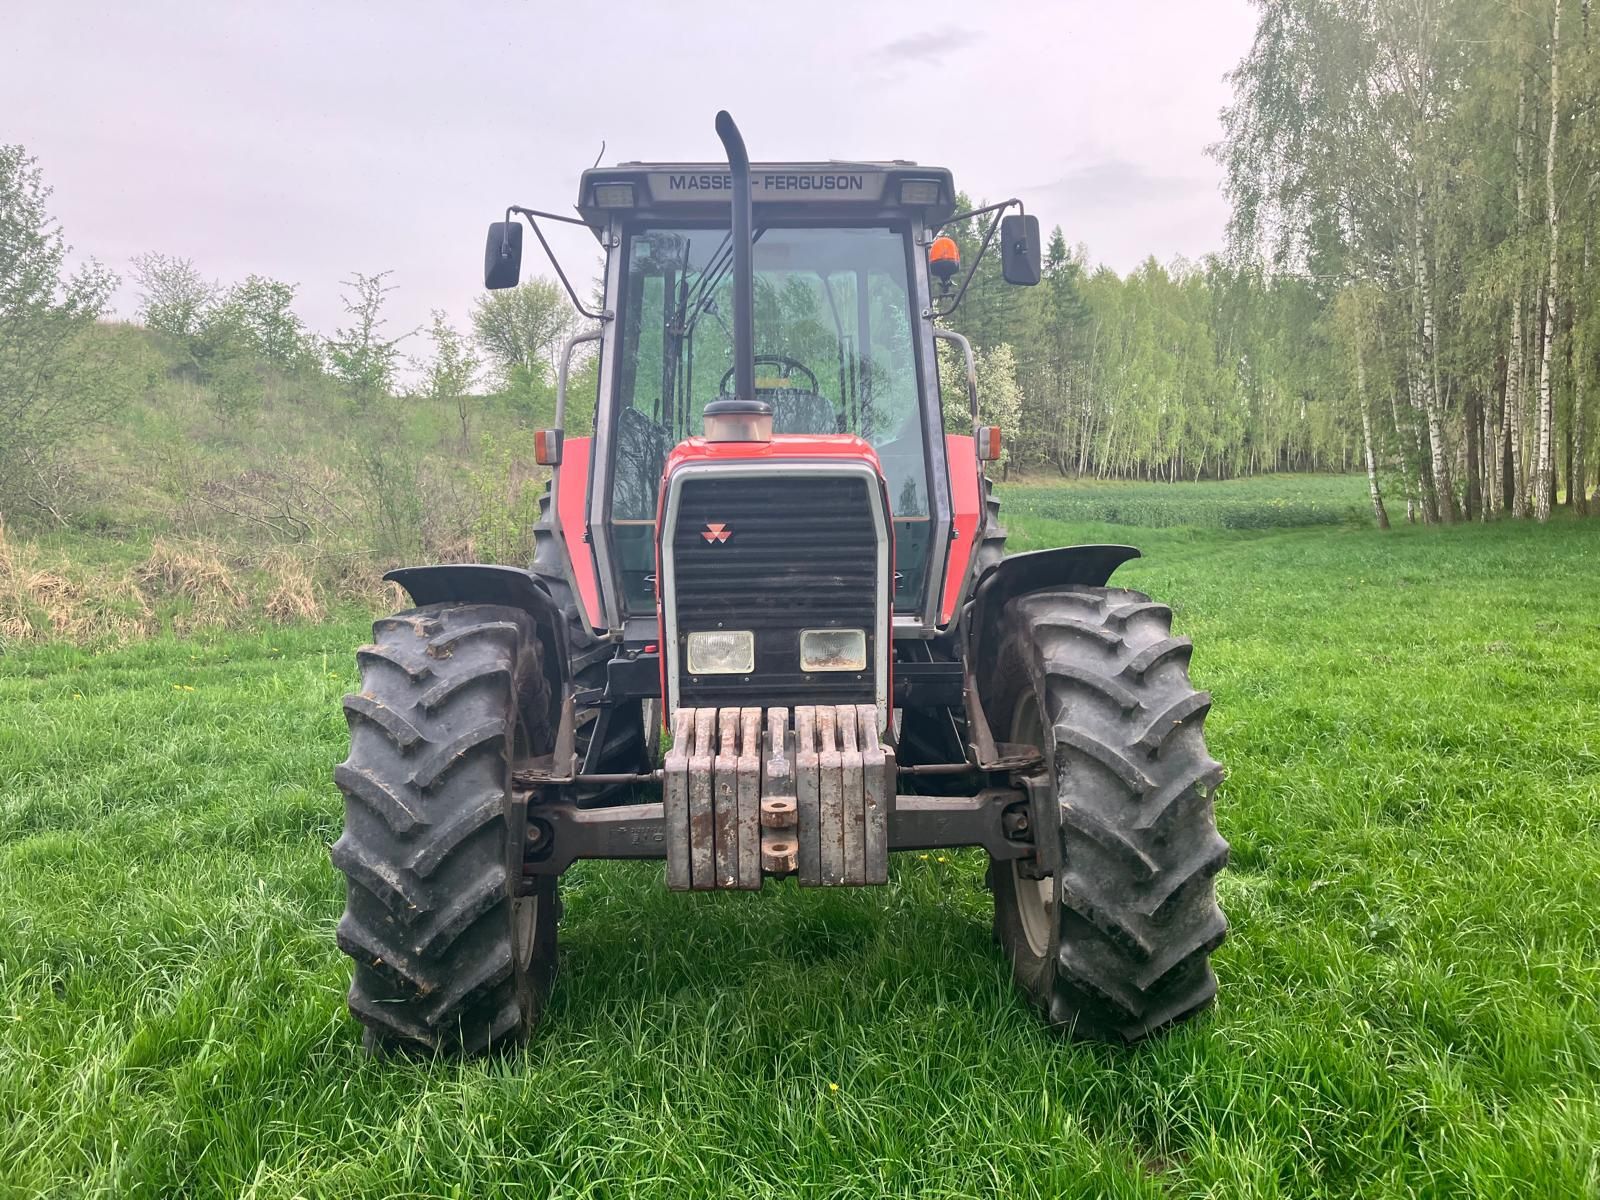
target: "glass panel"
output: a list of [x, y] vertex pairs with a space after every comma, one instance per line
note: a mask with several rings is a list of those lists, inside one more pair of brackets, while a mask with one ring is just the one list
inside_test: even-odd
[[[929, 500], [907, 271], [907, 234], [892, 228], [809, 228], [773, 226], [757, 229], [753, 255], [757, 395], [773, 405], [776, 433], [855, 433], [873, 444], [886, 476], [896, 529], [896, 608], [916, 608], [921, 599], [928, 546]], [[653, 607], [653, 531], [659, 479], [666, 454], [679, 440], [700, 433], [703, 405], [731, 391], [733, 374], [731, 254], [725, 229], [676, 227], [639, 229], [627, 238], [622, 290], [613, 521], [628, 610], [636, 612]]]

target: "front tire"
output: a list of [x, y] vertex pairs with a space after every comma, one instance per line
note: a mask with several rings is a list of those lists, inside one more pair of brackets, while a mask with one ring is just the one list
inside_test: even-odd
[[337, 929], [338, 946], [354, 960], [349, 1009], [365, 1025], [367, 1048], [470, 1054], [514, 1044], [533, 1028], [554, 980], [557, 901], [554, 880], [544, 881], [532, 896], [518, 896], [523, 829], [511, 829], [507, 809], [513, 758], [547, 751], [552, 743], [549, 688], [530, 616], [501, 606], [439, 604], [411, 610], [374, 623], [374, 643], [358, 650], [362, 689], [343, 701], [352, 736], [350, 754], [333, 775], [346, 800], [344, 829], [330, 856], [346, 879], [346, 909]]
[[1060, 869], [1044, 876], [1029, 860], [990, 863], [996, 936], [1011, 958], [1016, 982], [1053, 1024], [1078, 1040], [1134, 1042], [1206, 1008], [1217, 991], [1208, 956], [1225, 937], [1226, 922], [1215, 900], [1214, 875], [1226, 864], [1228, 847], [1216, 830], [1212, 795], [1224, 772], [1204, 748], [1203, 723], [1211, 698], [1189, 687], [1189, 641], [1170, 636], [1171, 610], [1125, 589], [1083, 587], [1025, 595], [1010, 602], [1003, 615], [1001, 642], [984, 690], [985, 708], [998, 738], [1041, 748], [1050, 782], [1047, 811], [1032, 814], [1035, 839], [1059, 839]]

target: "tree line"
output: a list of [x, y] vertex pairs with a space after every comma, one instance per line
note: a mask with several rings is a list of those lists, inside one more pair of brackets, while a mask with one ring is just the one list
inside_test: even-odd
[[[1231, 75], [1234, 96], [1215, 147], [1233, 212], [1224, 249], [1199, 261], [1145, 262], [1126, 275], [1099, 266], [1057, 226], [1046, 243], [1041, 287], [1008, 288], [991, 252], [950, 324], [975, 343], [985, 414], [1006, 432], [1006, 470], [1077, 477], [1195, 480], [1281, 471], [1365, 471], [1379, 524], [1394, 505], [1424, 522], [1548, 514], [1561, 502], [1585, 512], [1597, 465], [1595, 212], [1600, 192], [1600, 68], [1587, 0], [1261, 0], [1253, 44]], [[465, 444], [477, 391], [494, 390], [534, 414], [549, 413], [556, 355], [575, 320], [557, 285], [539, 280], [480, 298], [465, 332], [436, 311], [427, 329], [391, 331], [384, 315], [389, 273], [353, 274], [345, 281], [346, 322], [326, 337], [309, 331], [294, 313], [295, 285], [258, 276], [219, 286], [185, 260], [152, 254], [135, 261], [140, 322], [178, 344], [220, 408], [250, 409], [264, 369], [326, 377], [358, 409], [400, 392], [454, 403]], [[67, 275], [61, 233], [45, 212], [46, 189], [21, 146], [0, 151], [0, 269], [9, 343], [0, 370], [0, 475], [49, 474], [51, 439], [117, 404], [116, 374], [88, 366], [113, 351], [82, 334], [106, 313], [117, 280], [97, 265]], [[592, 401], [593, 361], [575, 381], [570, 423], [582, 423]], [[982, 221], [950, 226], [968, 262], [977, 257]], [[965, 392], [946, 362], [946, 413], [960, 425]]]
[[1377, 516], [1384, 521], [1384, 488], [1424, 521], [1445, 523], [1506, 513], [1547, 519], [1560, 498], [1585, 513], [1593, 471], [1595, 338], [1594, 224], [1600, 163], [1594, 125], [1600, 82], [1589, 0], [1360, 0], [1258, 0], [1261, 15], [1252, 49], [1233, 74], [1235, 94], [1219, 150], [1232, 200], [1231, 255], [1267, 277], [1304, 280], [1329, 349], [1327, 392], [1343, 392], [1352, 430], [1359, 428]]
[[[1278, 471], [1348, 470], [1358, 463], [1358, 443], [1337, 396], [1327, 392], [1329, 349], [1316, 326], [1316, 299], [1303, 280], [1266, 276], [1217, 256], [1162, 265], [1151, 257], [1125, 277], [1104, 266], [1091, 270], [1083, 247], [1069, 248], [1060, 226], [1047, 241], [1041, 286], [1015, 289], [1001, 281], [998, 263], [986, 255], [961, 305], [947, 324], [968, 336], [977, 350], [982, 413], [1003, 428], [1008, 469], [1065, 476], [1173, 481], [1226, 478]], [[952, 231], [968, 262], [981, 241], [981, 229], [958, 224]]]
[[[310, 332], [292, 309], [299, 285], [255, 275], [229, 287], [207, 279], [191, 260], [151, 252], [132, 260], [139, 293], [137, 321], [178, 345], [222, 405], [248, 407], [262, 366], [285, 372], [322, 374], [339, 383], [355, 408], [364, 409], [382, 397], [418, 396], [455, 405], [464, 441], [470, 433], [471, 398], [481, 386], [504, 391], [533, 409], [548, 396], [560, 347], [577, 323], [565, 297], [552, 282], [536, 279], [517, 289], [480, 295], [470, 312], [471, 334], [459, 330], [442, 310], [433, 310], [427, 327], [391, 333], [386, 308], [392, 271], [354, 272], [342, 284], [341, 304], [348, 320], [329, 336]], [[420, 339], [427, 347], [416, 356], [403, 353], [409, 340]]]
[[[1013, 463], [1025, 470], [1156, 479], [1223, 477], [1262, 471], [1366, 469], [1378, 523], [1387, 524], [1386, 498], [1423, 522], [1548, 514], [1560, 500], [1585, 513], [1595, 475], [1595, 222], [1600, 146], [1594, 130], [1600, 87], [1589, 0], [1256, 0], [1260, 17], [1250, 50], [1231, 75], [1234, 93], [1216, 146], [1233, 212], [1225, 251], [1198, 262], [1145, 263], [1125, 277], [1097, 269], [1055, 229], [1039, 289], [1008, 289], [988, 262], [952, 323], [984, 350], [1010, 347], [1022, 403], [1013, 432]], [[966, 255], [976, 251], [979, 228], [955, 229]]]

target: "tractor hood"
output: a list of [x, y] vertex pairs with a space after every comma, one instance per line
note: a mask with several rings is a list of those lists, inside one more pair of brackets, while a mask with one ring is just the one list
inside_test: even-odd
[[870, 444], [852, 435], [776, 436], [769, 442], [709, 442], [696, 436], [679, 444], [668, 457], [659, 494], [656, 585], [662, 649], [663, 694], [669, 714], [681, 707], [758, 707], [839, 704], [877, 706], [884, 728], [889, 710], [895, 531], [882, 469]]

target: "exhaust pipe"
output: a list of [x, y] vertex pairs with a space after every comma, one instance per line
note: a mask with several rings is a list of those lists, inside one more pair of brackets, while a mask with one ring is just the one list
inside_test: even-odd
[[752, 209], [749, 159], [743, 138], [730, 114], [724, 109], [716, 114], [715, 129], [726, 150], [731, 172], [731, 231], [734, 320], [735, 398], [747, 402], [755, 401], [753, 322]]

